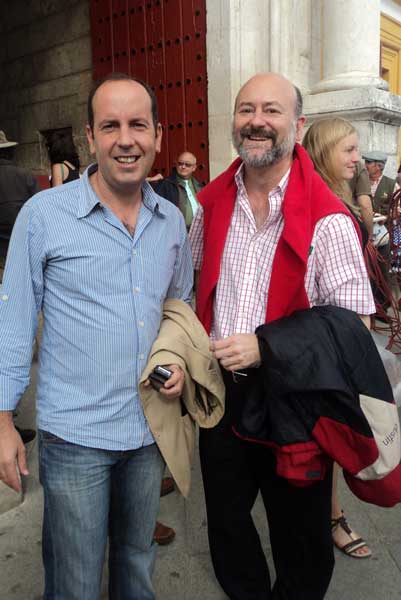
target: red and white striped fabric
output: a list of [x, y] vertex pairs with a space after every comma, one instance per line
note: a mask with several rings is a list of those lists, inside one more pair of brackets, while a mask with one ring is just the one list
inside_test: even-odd
[[[274, 255], [284, 225], [281, 206], [288, 183], [289, 170], [269, 195], [270, 212], [264, 226], [258, 231], [243, 181], [242, 164], [236, 175], [237, 196], [223, 254], [219, 280], [216, 288], [211, 336], [218, 339], [237, 333], [250, 333], [265, 321], [267, 298]], [[305, 289], [312, 306], [329, 304], [353, 310], [359, 314], [368, 315], [376, 311], [358, 237], [351, 219], [345, 215], [336, 214], [321, 219], [316, 226], [312, 242], [305, 280]], [[203, 211], [200, 206], [189, 233], [195, 271], [201, 269], [203, 250]]]

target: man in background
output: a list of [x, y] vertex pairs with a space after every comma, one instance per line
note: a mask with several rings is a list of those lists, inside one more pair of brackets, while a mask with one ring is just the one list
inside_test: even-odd
[[[399, 187], [396, 179], [387, 176], [383, 174], [384, 169], [387, 161], [387, 154], [380, 151], [371, 151], [363, 155], [367, 171], [368, 171], [374, 212], [382, 215], [387, 218], [391, 199], [393, 194]], [[383, 260], [379, 264], [380, 270], [386, 283], [393, 288], [393, 292], [399, 295], [399, 285], [396, 278], [390, 272], [390, 258], [391, 252], [390, 243], [384, 241], [384, 243], [378, 243], [377, 249]], [[377, 290], [375, 293], [375, 297], [378, 303], [386, 310], [391, 305], [391, 299], [385, 294]], [[386, 219], [383, 219], [382, 223], [386, 224]]]
[[[17, 142], [8, 140], [4, 132], [0, 130], [0, 285], [2, 281], [5, 264], [12, 228], [19, 212], [25, 202], [32, 196], [39, 191], [39, 186], [37, 181], [29, 171], [15, 164], [15, 149], [18, 144]], [[24, 444], [31, 442], [36, 437], [36, 432], [32, 429], [21, 429], [16, 427]]]
[[191, 152], [185, 151], [178, 158], [176, 165], [167, 178], [153, 181], [152, 185], [156, 192], [169, 200], [179, 208], [183, 214], [188, 231], [198, 208], [197, 194], [204, 185], [194, 176], [197, 166], [197, 159]]
[[365, 226], [369, 238], [372, 238], [373, 228], [373, 211], [370, 182], [366, 167], [365, 167], [361, 161], [356, 166], [353, 178], [348, 182], [351, 189], [354, 204], [359, 207], [361, 219]]
[[363, 158], [365, 161], [365, 165], [368, 172], [371, 189], [371, 193], [373, 200], [373, 205], [374, 211], [383, 215], [387, 215], [390, 199], [396, 188], [396, 180], [386, 176], [383, 173], [387, 159], [387, 154], [380, 151], [373, 151], [363, 154]]
[[12, 229], [18, 213], [25, 202], [32, 196], [40, 190], [37, 181], [29, 171], [16, 165], [14, 156], [15, 148], [18, 144], [17, 142], [8, 140], [4, 132], [0, 130], [0, 284], [2, 280], [6, 256]]

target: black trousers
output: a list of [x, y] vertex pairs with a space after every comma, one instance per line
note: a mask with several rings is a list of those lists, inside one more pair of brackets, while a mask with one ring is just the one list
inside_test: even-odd
[[[216, 576], [224, 591], [231, 600], [320, 600], [324, 598], [331, 578], [334, 565], [333, 545], [330, 527], [332, 472], [324, 480], [305, 487], [295, 487], [276, 474], [276, 464], [273, 451], [263, 445], [241, 440], [232, 431], [233, 408], [243, 395], [246, 382], [237, 384], [232, 381], [231, 374], [226, 374], [226, 413], [221, 423], [214, 429], [200, 429], [200, 455], [207, 511], [209, 541], [212, 560]], [[268, 567], [251, 514], [259, 490], [263, 499], [270, 531], [270, 539], [277, 580], [272, 589]]]

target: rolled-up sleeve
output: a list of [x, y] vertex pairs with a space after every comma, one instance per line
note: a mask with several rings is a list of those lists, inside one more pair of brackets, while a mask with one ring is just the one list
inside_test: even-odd
[[38, 313], [41, 307], [43, 291], [44, 231], [39, 219], [32, 211], [32, 203], [27, 203], [21, 210], [17, 218], [11, 237], [2, 284], [0, 290], [0, 410], [14, 410], [19, 400], [29, 383], [29, 375], [32, 356], [32, 349], [38, 322]]
[[350, 217], [341, 214], [337, 214], [322, 219], [317, 225], [311, 247], [307, 273], [306, 288], [313, 304], [317, 305], [328, 304], [352, 310], [362, 315], [369, 315], [375, 313], [375, 306], [368, 276], [365, 265], [360, 243], [353, 223]]

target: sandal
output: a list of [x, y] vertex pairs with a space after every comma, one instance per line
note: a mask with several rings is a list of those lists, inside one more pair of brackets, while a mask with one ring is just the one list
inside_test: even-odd
[[[331, 519], [331, 524], [333, 540], [334, 545], [341, 551], [348, 556], [359, 559], [368, 558], [373, 554], [362, 537], [352, 537], [356, 535], [348, 524], [343, 512], [339, 518]], [[351, 541], [342, 545], [336, 541], [334, 535], [337, 530], [340, 530], [348, 536]], [[364, 554], [359, 554], [355, 551], [364, 547], [369, 551]]]

